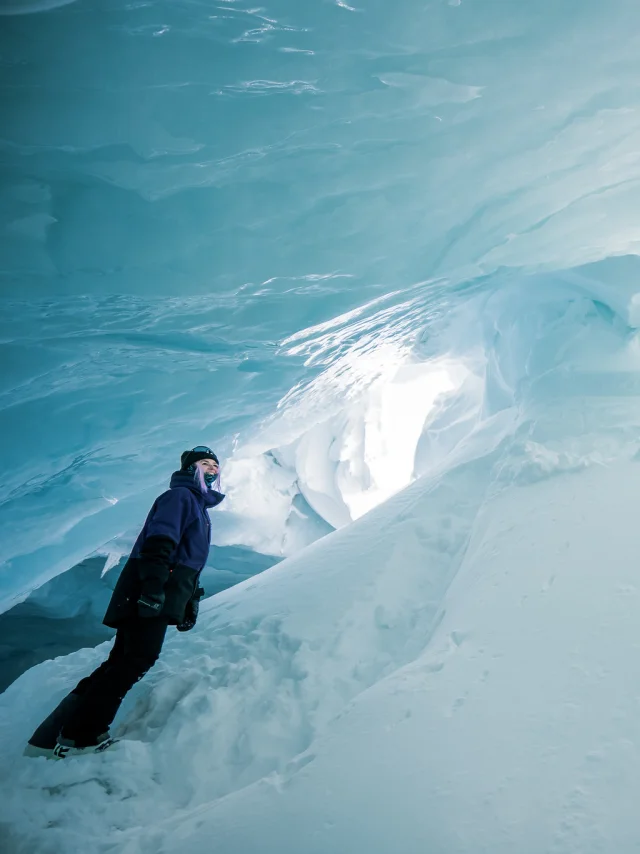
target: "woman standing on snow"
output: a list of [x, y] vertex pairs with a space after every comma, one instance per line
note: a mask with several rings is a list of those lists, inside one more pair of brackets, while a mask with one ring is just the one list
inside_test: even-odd
[[172, 475], [169, 489], [156, 499], [112, 594], [103, 622], [117, 631], [114, 644], [108, 658], [91, 674], [83, 679], [36, 730], [26, 746], [25, 755], [56, 758], [103, 751], [114, 742], [108, 731], [124, 697], [133, 685], [142, 678], [158, 659], [168, 626], [175, 625], [178, 631], [189, 631], [196, 623], [200, 600], [205, 593], [198, 583], [209, 552], [211, 528], [208, 510], [218, 505], [225, 496], [214, 487], [219, 487], [219, 461], [211, 449], [204, 446], [197, 446], [181, 455], [181, 469]]

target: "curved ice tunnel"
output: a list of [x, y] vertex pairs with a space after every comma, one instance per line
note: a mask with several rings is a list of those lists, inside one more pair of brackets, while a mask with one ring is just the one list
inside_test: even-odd
[[[401, 327], [408, 306], [401, 302], [387, 318], [388, 344], [375, 326], [377, 341], [363, 352], [361, 339], [326, 357], [327, 364], [246, 442], [230, 453], [225, 475], [230, 501], [219, 514], [215, 543], [248, 547], [277, 556], [287, 555], [332, 529], [344, 525], [423, 474], [436, 470], [489, 419], [509, 411], [534, 442], [545, 437], [543, 424], [556, 416], [553, 400], [566, 410], [554, 428], [570, 434], [576, 427], [567, 420], [572, 400], [579, 408], [582, 394], [601, 395], [610, 404], [575, 414], [591, 433], [610, 428], [606, 441], [613, 448], [614, 437], [629, 436], [635, 413], [633, 391], [639, 350], [634, 330], [638, 319], [638, 260], [629, 256], [563, 272], [529, 275], [505, 270], [483, 281], [483, 290], [469, 299], [449, 300], [448, 310], [416, 330]], [[4, 491], [2, 539], [5, 563], [1, 595], [6, 608], [55, 575], [95, 553], [125, 554], [133, 534], [132, 517], [141, 520], [166, 475], [167, 466], [158, 456], [132, 467], [128, 460], [135, 451], [126, 421], [109, 439], [108, 447], [78, 456], [55, 476], [37, 476], [38, 463], [28, 459], [15, 463]], [[309, 348], [322, 351], [327, 333], [319, 331]], [[412, 324], [421, 316], [410, 307]], [[9, 460], [12, 439], [3, 446]], [[112, 432], [111, 419], [100, 429]], [[55, 407], [62, 400], [54, 387]]]

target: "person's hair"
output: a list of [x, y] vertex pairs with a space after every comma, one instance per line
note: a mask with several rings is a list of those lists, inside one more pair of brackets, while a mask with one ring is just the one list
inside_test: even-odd
[[194, 462], [193, 466], [195, 470], [194, 479], [196, 479], [201, 488], [205, 492], [209, 490], [209, 487], [205, 480], [204, 470]]

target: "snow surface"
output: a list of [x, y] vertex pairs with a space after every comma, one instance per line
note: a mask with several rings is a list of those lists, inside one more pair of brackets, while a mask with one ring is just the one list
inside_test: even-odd
[[73, 683], [106, 654], [106, 646], [38, 665], [2, 694], [2, 819], [8, 852], [197, 852], [223, 851], [227, 854], [350, 852], [533, 852], [633, 851], [639, 830], [635, 793], [640, 782], [638, 695], [638, 529], [635, 497], [640, 470], [636, 461], [572, 472], [528, 470], [513, 482], [500, 482], [505, 455], [502, 446], [484, 457], [469, 460], [437, 479], [422, 479], [357, 522], [317, 542], [302, 553], [207, 602], [200, 624], [189, 636], [172, 635], [160, 664], [133, 690], [119, 719], [123, 742], [104, 756], [56, 763], [21, 758], [20, 751], [33, 726]]

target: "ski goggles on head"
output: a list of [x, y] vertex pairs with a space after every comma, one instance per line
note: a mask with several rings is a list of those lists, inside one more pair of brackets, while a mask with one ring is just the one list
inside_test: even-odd
[[218, 459], [214, 452], [208, 446], [197, 446], [185, 452], [181, 455], [181, 470], [188, 470], [193, 467], [201, 460], [211, 460], [215, 465], [217, 469], [216, 474], [207, 473], [207, 486], [217, 478], [219, 479], [219, 473], [220, 467]]
[[216, 454], [209, 447], [205, 446], [197, 446], [191, 449], [190, 454], [197, 454], [199, 455], [198, 459], [208, 458], [212, 460], [218, 467], [220, 466], [218, 458]]
[[192, 453], [203, 453], [210, 454], [212, 459], [218, 468], [218, 472], [214, 473], [209, 472], [203, 473], [204, 480], [206, 485], [211, 489], [214, 485], [220, 486], [220, 466], [216, 456], [212, 450], [205, 446], [197, 446], [191, 449]]
[[200, 453], [206, 453], [211, 455], [211, 458], [217, 461], [217, 458], [214, 452], [209, 447], [205, 446], [196, 446], [190, 450], [191, 452]]

